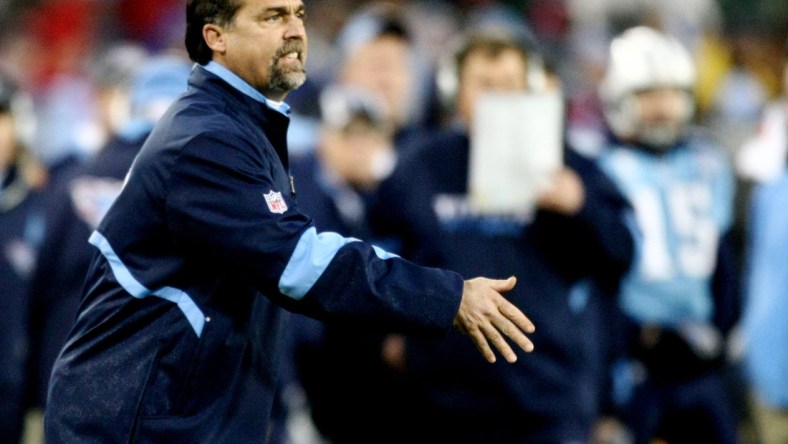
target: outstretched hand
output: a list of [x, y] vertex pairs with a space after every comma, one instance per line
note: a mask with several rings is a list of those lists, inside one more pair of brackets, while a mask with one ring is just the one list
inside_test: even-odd
[[526, 337], [525, 333], [533, 333], [535, 328], [532, 322], [515, 306], [500, 294], [511, 290], [517, 281], [513, 276], [504, 280], [496, 280], [479, 277], [465, 281], [460, 307], [453, 324], [456, 329], [470, 337], [486, 360], [491, 363], [495, 363], [496, 357], [489, 343], [495, 347], [508, 362], [513, 363], [518, 358], [504, 337], [505, 335], [526, 352], [531, 352], [534, 347], [531, 341]]

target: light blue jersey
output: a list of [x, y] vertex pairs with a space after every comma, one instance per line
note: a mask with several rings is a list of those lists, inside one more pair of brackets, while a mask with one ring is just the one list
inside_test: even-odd
[[706, 322], [711, 319], [713, 308], [711, 280], [716, 264], [717, 252], [721, 234], [728, 230], [732, 222], [734, 178], [725, 153], [715, 145], [694, 140], [662, 154], [658, 154], [627, 146], [613, 145], [601, 152], [598, 161], [602, 169], [612, 177], [635, 208], [638, 235], [635, 265], [623, 281], [621, 289], [621, 306], [625, 313], [640, 322], [671, 326], [686, 322]]

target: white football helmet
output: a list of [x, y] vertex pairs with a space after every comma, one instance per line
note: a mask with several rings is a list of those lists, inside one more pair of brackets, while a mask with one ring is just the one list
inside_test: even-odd
[[[638, 26], [627, 30], [617, 37], [611, 43], [607, 68], [599, 89], [599, 93], [604, 109], [605, 118], [611, 130], [617, 137], [627, 140], [632, 140], [654, 149], [664, 149], [676, 143], [683, 134], [695, 111], [695, 103], [693, 94], [696, 78], [694, 62], [686, 48], [676, 39], [644, 26]], [[641, 120], [636, 93], [661, 88], [677, 89], [685, 93], [675, 112], [676, 116], [670, 124], [647, 124]]]

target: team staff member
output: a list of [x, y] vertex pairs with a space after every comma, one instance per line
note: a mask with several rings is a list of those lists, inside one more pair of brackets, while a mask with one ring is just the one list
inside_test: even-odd
[[[412, 410], [409, 397], [404, 395], [400, 372], [390, 367], [383, 357], [396, 343], [390, 344], [389, 332], [373, 328], [360, 332], [358, 325], [350, 322], [322, 323], [303, 316], [293, 316], [290, 324], [293, 328], [292, 362], [307, 401], [309, 413], [317, 429], [325, 439], [334, 444], [374, 442], [378, 444], [407, 442], [407, 437], [399, 434], [403, 427], [390, 427], [401, 422], [404, 414]], [[324, 88], [320, 96], [321, 122], [318, 142], [309, 153], [291, 157], [291, 170], [299, 179], [299, 205], [313, 220], [318, 229], [333, 231], [343, 235], [367, 240], [385, 248], [390, 247], [372, 236], [367, 211], [379, 181], [388, 174], [395, 161], [395, 128], [386, 112], [386, 101], [372, 90], [345, 86], [331, 85]]]
[[517, 359], [504, 335], [528, 352], [533, 346], [524, 333], [534, 330], [529, 320], [498, 293], [512, 289], [515, 281], [478, 278], [465, 281], [455, 272], [417, 266], [365, 243], [327, 232], [318, 234], [309, 218], [299, 211], [288, 167], [286, 132], [288, 124], [286, 94], [304, 82], [307, 41], [303, 22], [305, 8], [301, 0], [190, 0], [187, 4], [186, 47], [197, 64], [189, 78], [189, 91], [164, 114], [133, 164], [126, 185], [89, 241], [99, 249], [88, 273], [82, 304], [75, 324], [53, 370], [45, 420], [47, 442], [255, 442], [265, 438], [279, 363], [279, 345], [285, 317], [281, 307], [322, 318], [344, 319], [363, 318], [378, 325], [427, 334], [445, 332], [451, 326], [469, 334], [487, 360], [495, 361], [490, 341], [509, 362]]
[[[565, 166], [558, 169], [540, 196], [532, 218], [473, 212], [468, 187], [476, 109], [484, 93], [515, 95], [529, 92], [540, 93], [554, 85], [551, 75], [542, 68], [539, 55], [507, 29], [483, 28], [471, 31], [445, 68], [452, 69], [457, 88], [446, 88], [448, 102], [452, 102], [456, 123], [403, 156], [390, 177], [382, 182], [369, 214], [378, 235], [392, 234], [402, 247], [402, 255], [428, 265], [450, 268], [469, 276], [498, 272], [517, 274], [520, 284], [510, 294], [510, 300], [521, 307], [528, 307], [530, 317], [549, 321], [535, 333], [539, 347], [532, 355], [514, 365], [480, 365], [473, 349], [456, 334], [440, 342], [426, 337], [407, 337], [404, 353], [404, 370], [414, 383], [414, 427], [408, 431], [425, 442], [478, 443], [555, 443], [588, 442], [597, 413], [596, 396], [601, 359], [599, 310], [607, 303], [591, 292], [599, 288], [612, 293], [633, 258], [634, 240], [625, 222], [632, 210], [611, 181], [591, 161], [571, 149], [565, 149]], [[543, 146], [521, 146], [521, 150], [541, 150]], [[421, 418], [434, 427], [420, 426]]]

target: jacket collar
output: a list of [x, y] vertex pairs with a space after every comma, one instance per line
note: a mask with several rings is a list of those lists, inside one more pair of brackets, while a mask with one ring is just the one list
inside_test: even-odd
[[197, 65], [217, 76], [225, 81], [237, 90], [257, 101], [265, 104], [270, 108], [280, 112], [286, 116], [290, 115], [290, 106], [283, 102], [275, 102], [267, 98], [241, 78], [221, 64], [212, 61], [203, 66]]
[[236, 75], [220, 65], [216, 64], [209, 66], [195, 65], [189, 79], [190, 88], [202, 90], [224, 102], [227, 107], [246, 113], [256, 121], [275, 150], [285, 169], [289, 169], [289, 163], [287, 145], [287, 130], [289, 126], [289, 106], [283, 103], [279, 104], [267, 99]]

